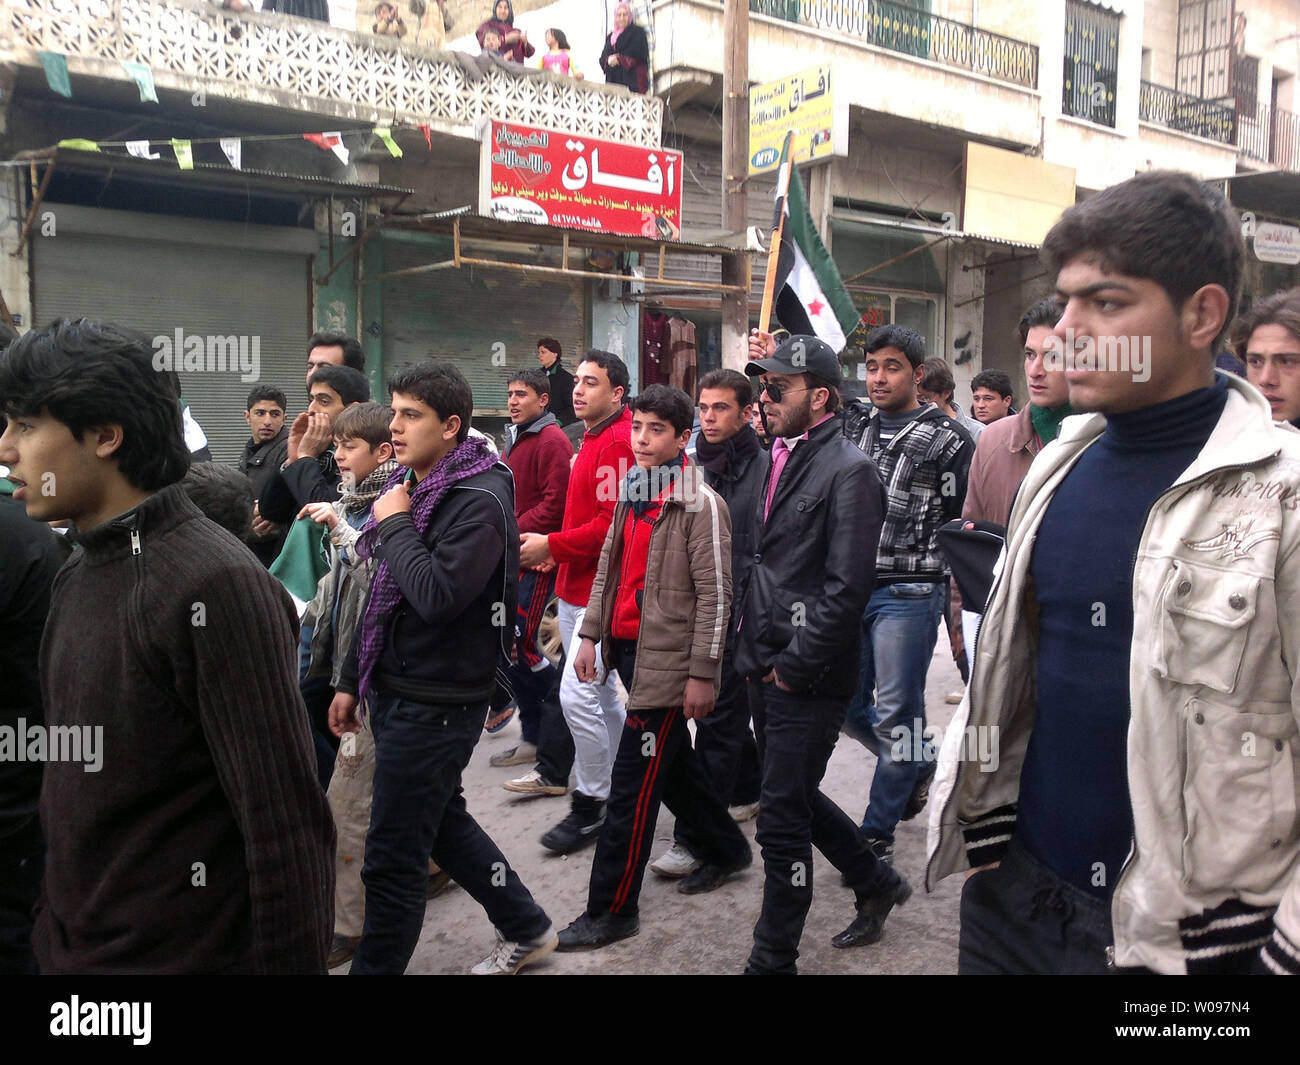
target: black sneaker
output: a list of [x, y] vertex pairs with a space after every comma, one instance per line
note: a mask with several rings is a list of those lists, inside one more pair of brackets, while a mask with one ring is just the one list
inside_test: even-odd
[[909, 821], [918, 815], [924, 808], [928, 800], [929, 790], [937, 770], [937, 762], [932, 761], [915, 785], [910, 795], [900, 818], [901, 821]]
[[747, 855], [743, 862], [725, 864], [705, 863], [678, 883], [677, 888], [679, 893], [690, 895], [707, 893], [716, 890], [733, 875], [747, 868], [752, 863], [752, 855]]
[[635, 916], [620, 916], [608, 912], [597, 917], [584, 913], [567, 927], [560, 931], [556, 951], [561, 952], [572, 952], [596, 949], [639, 934], [639, 918]]
[[604, 803], [581, 802], [575, 801], [568, 815], [556, 826], [542, 836], [540, 842], [545, 848], [557, 854], [569, 854], [595, 842], [606, 818]]
[[849, 948], [876, 943], [883, 936], [883, 924], [889, 913], [895, 905], [901, 906], [911, 897], [913, 890], [908, 882], [901, 877], [897, 877], [897, 883], [879, 895], [858, 900], [857, 917], [845, 930], [832, 938], [830, 943], [837, 948]]

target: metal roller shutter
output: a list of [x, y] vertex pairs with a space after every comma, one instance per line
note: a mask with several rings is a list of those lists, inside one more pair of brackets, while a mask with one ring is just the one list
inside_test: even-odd
[[[722, 170], [720, 146], [681, 138], [664, 137], [664, 146], [682, 150], [685, 159], [686, 179], [683, 184], [683, 215], [682, 240], [701, 240], [722, 234]], [[748, 183], [747, 210], [749, 224], [758, 227], [767, 238], [772, 226], [776, 177], [775, 173], [756, 176]], [[721, 260], [671, 255], [666, 257], [666, 273], [699, 281], [718, 283], [721, 279]], [[754, 255], [751, 302], [761, 303], [763, 290], [764, 258]], [[661, 297], [667, 305], [671, 303], [671, 294], [662, 293]]]
[[[382, 281], [384, 367], [389, 375], [404, 366], [431, 358], [454, 363], [466, 377], [473, 391], [476, 414], [504, 414], [509, 375], [520, 368], [536, 367], [536, 339], [549, 335], [560, 341], [566, 366], [575, 367], [577, 354], [586, 349], [585, 285], [577, 280], [558, 280], [499, 269], [463, 266]], [[453, 256], [451, 241], [435, 238], [419, 242], [384, 240], [383, 269], [387, 272], [448, 260]]]
[[248, 391], [258, 383], [271, 384], [286, 392], [290, 419], [305, 407], [305, 341], [310, 332], [310, 259], [307, 251], [319, 242], [313, 231], [250, 226], [54, 205], [58, 235], [36, 240], [32, 252], [37, 323], [60, 317], [85, 317], [114, 322], [154, 337], [191, 337], [204, 337], [205, 367], [217, 366], [222, 342], [206, 339], [234, 337], [243, 344], [248, 361], [256, 351], [259, 374], [250, 382], [238, 361], [227, 358], [227, 370], [180, 373], [183, 395], [207, 436], [215, 460], [235, 465], [249, 434], [242, 416]]

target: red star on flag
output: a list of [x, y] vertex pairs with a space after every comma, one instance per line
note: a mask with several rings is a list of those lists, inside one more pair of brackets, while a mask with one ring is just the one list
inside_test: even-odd
[[826, 305], [819, 298], [815, 298], [807, 307], [810, 314], [814, 316], [819, 316], [826, 307]]

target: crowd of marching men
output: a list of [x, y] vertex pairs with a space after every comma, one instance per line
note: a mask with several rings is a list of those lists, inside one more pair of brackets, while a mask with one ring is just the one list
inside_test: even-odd
[[[372, 400], [359, 344], [340, 333], [309, 341], [306, 409], [287, 425], [284, 393], [259, 385], [247, 398], [248, 441], [237, 470], [191, 459], [177, 374], [155, 372], [148, 340], [111, 324], [64, 320], [11, 339], [0, 358], [0, 465], [0, 648], [11, 680], [0, 702], [0, 971], [52, 973], [405, 971], [421, 935], [427, 901], [454, 881], [483, 907], [497, 939], [474, 973], [512, 973], [557, 951], [595, 950], [637, 935], [646, 867], [692, 894], [712, 892], [755, 861], [743, 823], [755, 819], [763, 898], [744, 972], [793, 974], [813, 890], [813, 847], [839, 872], [847, 920], [834, 948], [870, 946], [914, 889], [892, 865], [897, 824], [929, 811], [927, 886], [962, 871], [961, 972], [1300, 972], [1300, 520], [1300, 289], [1238, 307], [1244, 258], [1239, 226], [1219, 194], [1184, 173], [1144, 173], [1065, 211], [1043, 244], [1053, 287], [1019, 322], [1026, 396], [1018, 410], [1005, 373], [975, 378], [971, 416], [954, 403], [952, 374], [908, 327], [884, 325], [865, 339], [866, 399], [848, 398], [838, 353], [815, 337], [752, 332], [744, 368], [706, 373], [695, 396], [658, 384], [630, 396], [627, 365], [595, 348], [567, 366], [553, 337], [509, 380], [505, 447], [471, 427], [474, 395], [456, 367], [433, 360], [397, 371], [384, 404]], [[554, 921], [467, 807], [460, 783], [479, 738], [518, 717], [520, 740], [490, 763], [523, 771], [502, 785], [517, 795], [569, 797], [567, 812], [539, 842], [557, 854], [595, 846], [585, 910]], [[926, 729], [925, 680], [941, 625], [967, 687], [940, 749]], [[858, 822], [819, 789], [841, 732], [875, 755]], [[1146, 366], [1076, 365], [1062, 338], [1142, 338]], [[675, 816], [673, 845], [650, 860], [660, 803]], [[996, 545], [969, 580], [962, 545]], [[557, 618], [559, 654], [545, 653], [544, 618]]]

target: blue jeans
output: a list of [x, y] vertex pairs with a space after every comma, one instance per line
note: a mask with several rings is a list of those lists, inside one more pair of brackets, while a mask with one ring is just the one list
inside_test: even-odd
[[482, 729], [488, 706], [435, 706], [377, 693], [371, 701], [371, 724], [376, 750], [372, 808], [362, 873], [367, 895], [364, 928], [351, 968], [351, 974], [401, 974], [409, 963], [422, 931], [430, 855], [485, 911], [493, 924], [509, 941], [526, 941], [540, 936], [551, 924], [495, 844], [468, 812], [460, 781]]
[[860, 659], [860, 684], [846, 714], [846, 731], [866, 745], [878, 759], [861, 828], [866, 834], [891, 840], [914, 786], [933, 762], [937, 752], [922, 739], [925, 722], [924, 694], [928, 667], [935, 648], [944, 599], [944, 583], [894, 583], [875, 589], [864, 612]]

